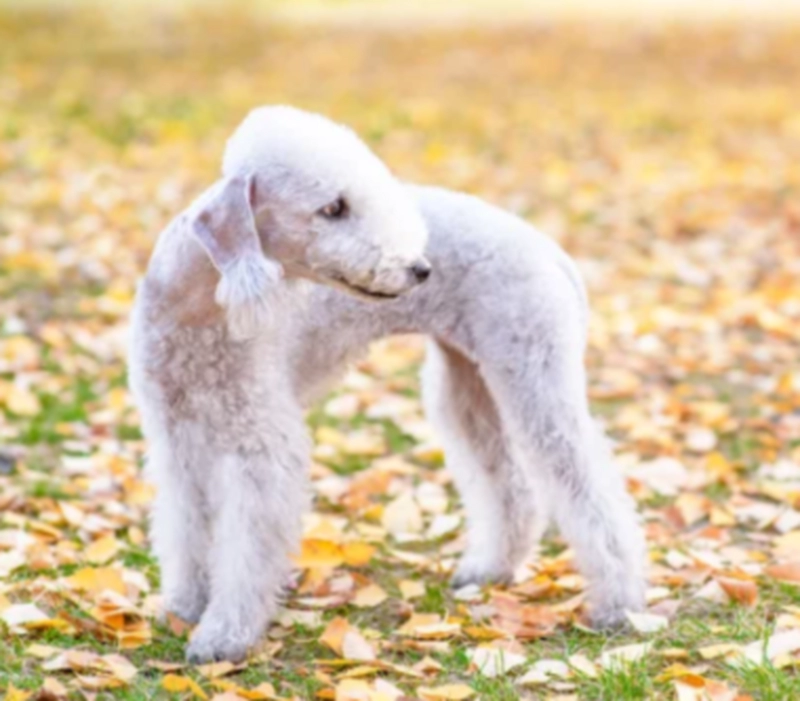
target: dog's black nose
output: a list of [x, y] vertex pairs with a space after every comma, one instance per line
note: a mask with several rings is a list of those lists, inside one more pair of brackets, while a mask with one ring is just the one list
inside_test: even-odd
[[411, 270], [416, 280], [420, 283], [425, 282], [429, 278], [431, 271], [431, 265], [425, 261], [420, 261], [411, 266]]

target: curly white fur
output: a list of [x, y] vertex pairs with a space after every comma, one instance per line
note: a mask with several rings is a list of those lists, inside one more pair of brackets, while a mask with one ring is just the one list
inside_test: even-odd
[[[593, 618], [600, 625], [613, 627], [644, 602], [644, 544], [634, 507], [588, 408], [583, 361], [587, 307], [584, 289], [573, 263], [556, 244], [519, 219], [472, 197], [439, 189], [401, 185], [353, 133], [323, 118], [286, 107], [254, 110], [228, 143], [223, 178], [163, 232], [138, 295], [133, 321], [131, 379], [150, 446], [148, 468], [159, 489], [151, 531], [161, 567], [165, 608], [198, 625], [187, 650], [191, 660], [240, 659], [261, 636], [275, 608], [300, 536], [300, 517], [307, 500], [308, 439], [301, 413], [373, 339], [396, 332], [422, 332], [432, 338], [422, 382], [426, 409], [439, 430], [469, 517], [469, 544], [454, 578], [457, 583], [507, 581], [550, 519], [555, 519], [590, 583]], [[247, 317], [243, 325], [230, 318], [231, 301], [266, 300], [270, 313]], [[271, 274], [235, 274], [235, 294], [228, 265], [251, 266], [256, 241]], [[347, 201], [346, 215], [331, 220], [319, 212], [338, 197]], [[430, 280], [419, 286], [426, 265], [431, 264]]]

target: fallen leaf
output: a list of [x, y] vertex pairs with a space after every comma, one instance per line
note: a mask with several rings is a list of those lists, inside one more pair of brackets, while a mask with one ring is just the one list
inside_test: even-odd
[[634, 663], [644, 658], [652, 649], [652, 643], [641, 643], [639, 644], [632, 644], [610, 649], [603, 652], [600, 657], [600, 665], [607, 669], [623, 667], [627, 664]]
[[717, 576], [716, 580], [728, 596], [735, 601], [750, 607], [755, 606], [758, 600], [758, 587], [754, 581], [728, 577]]
[[115, 557], [122, 550], [122, 544], [112, 535], [108, 535], [93, 542], [84, 550], [83, 559], [88, 562], [95, 564], [103, 564]]
[[174, 693], [191, 693], [201, 699], [208, 699], [208, 695], [203, 690], [195, 681], [190, 678], [173, 674], [166, 674], [162, 680], [161, 685], [167, 691]]
[[314, 568], [334, 568], [340, 566], [346, 561], [341, 547], [336, 543], [329, 541], [317, 539], [304, 539], [301, 546], [301, 551], [299, 555], [293, 557], [293, 561], [296, 566], [303, 569]]
[[435, 687], [426, 687], [422, 686], [418, 688], [416, 693], [425, 701], [459, 701], [470, 698], [475, 695], [475, 691], [470, 687], [464, 684], [448, 684]]
[[376, 551], [375, 547], [366, 543], [360, 542], [348, 542], [341, 547], [344, 563], [352, 567], [362, 567], [368, 565], [371, 561]]
[[346, 618], [340, 617], [336, 617], [329, 622], [319, 639], [321, 643], [326, 645], [338, 655], [342, 656], [342, 647], [344, 636], [350, 628], [350, 625]]
[[388, 597], [387, 593], [381, 587], [376, 584], [371, 584], [358, 590], [352, 600], [352, 604], [360, 608], [372, 608], [377, 606], [384, 602]]
[[341, 653], [345, 659], [364, 661], [371, 661], [376, 659], [375, 651], [370, 643], [355, 629], [350, 629], [345, 632], [342, 642], [342, 649]]
[[407, 600], [417, 598], [424, 595], [426, 590], [423, 582], [411, 580], [402, 580], [398, 584], [402, 597]]
[[626, 617], [632, 626], [637, 632], [644, 633], [654, 633], [666, 629], [670, 623], [667, 617], [659, 615], [647, 613], [640, 613], [626, 612]]
[[481, 646], [467, 651], [467, 656], [475, 670], [479, 672], [484, 676], [491, 678], [503, 675], [525, 663], [526, 659], [525, 655], [510, 652], [503, 649], [486, 646]]
[[417, 534], [421, 532], [423, 527], [423, 521], [421, 512], [412, 494], [404, 492], [385, 507], [381, 520], [383, 526], [392, 536], [401, 536], [407, 534]]
[[765, 574], [779, 581], [794, 584], [800, 584], [800, 561], [791, 562], [765, 567]]
[[90, 567], [79, 569], [65, 580], [68, 586], [78, 590], [86, 591], [92, 593], [98, 593], [107, 589], [118, 593], [122, 595], [126, 594], [126, 589], [121, 570], [113, 567]]
[[747, 660], [755, 664], [763, 664], [767, 661], [774, 661], [777, 657], [800, 650], [800, 630], [794, 630], [777, 632], [771, 635], [768, 639], [756, 641], [744, 647], [743, 652], [743, 659]]

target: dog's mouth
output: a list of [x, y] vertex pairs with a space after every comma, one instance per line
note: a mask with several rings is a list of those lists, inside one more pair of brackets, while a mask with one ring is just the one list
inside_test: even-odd
[[325, 276], [325, 281], [333, 286], [346, 291], [356, 296], [374, 300], [391, 300], [399, 298], [402, 293], [389, 293], [373, 290], [350, 282], [342, 276], [337, 274], [329, 274]]

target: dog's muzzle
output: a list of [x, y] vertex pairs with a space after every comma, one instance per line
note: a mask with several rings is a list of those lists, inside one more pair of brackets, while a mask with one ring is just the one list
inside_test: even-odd
[[349, 280], [342, 274], [329, 274], [324, 277], [336, 286], [345, 288], [349, 291], [361, 296], [373, 299], [395, 299], [428, 280], [432, 270], [430, 263], [424, 259], [419, 259], [407, 268], [394, 271], [392, 277], [397, 278], [402, 276], [402, 281], [398, 284], [387, 284], [387, 280], [383, 279], [378, 274], [371, 282], [356, 282]]

